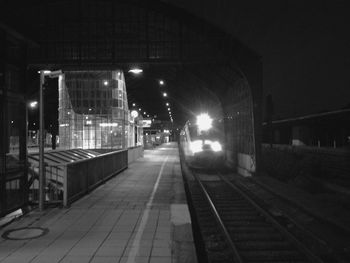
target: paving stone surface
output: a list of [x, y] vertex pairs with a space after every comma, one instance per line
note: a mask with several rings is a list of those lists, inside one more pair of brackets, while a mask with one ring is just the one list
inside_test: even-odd
[[74, 262], [145, 262], [149, 263], [158, 262], [164, 263], [189, 262], [197, 262], [191, 229], [191, 224], [183, 184], [177, 147], [175, 143], [167, 143], [153, 150], [146, 150], [144, 156], [128, 166], [130, 167], [67, 208], [48, 209], [42, 213], [34, 211], [0, 230], [0, 235], [9, 230], [30, 227], [40, 227], [48, 230], [47, 234], [36, 238], [19, 240], [11, 240], [0, 238], [0, 263], [17, 262], [30, 262], [34, 263], [45, 262], [53, 263]]

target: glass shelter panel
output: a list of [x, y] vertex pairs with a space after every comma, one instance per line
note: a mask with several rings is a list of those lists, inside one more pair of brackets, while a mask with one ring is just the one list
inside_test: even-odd
[[60, 147], [67, 149], [75, 148], [94, 149], [124, 149], [127, 145], [125, 138], [126, 124], [129, 120], [124, 116], [128, 116], [128, 107], [125, 82], [123, 72], [119, 70], [113, 71], [66, 71], [59, 81], [59, 125]]

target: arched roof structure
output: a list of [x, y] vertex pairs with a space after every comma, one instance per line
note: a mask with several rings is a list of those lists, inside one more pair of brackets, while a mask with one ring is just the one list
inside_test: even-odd
[[[28, 64], [31, 68], [66, 69], [109, 69], [120, 68], [125, 71], [134, 66], [143, 67], [144, 75], [137, 77], [126, 73], [126, 82], [130, 104], [135, 102], [152, 115], [157, 115], [162, 119], [167, 119], [167, 111], [161, 96], [161, 91], [167, 89], [175, 122], [182, 123], [209, 105], [218, 104], [228, 128], [226, 132], [233, 155], [242, 150], [253, 157], [259, 151], [261, 115], [261, 61], [259, 55], [244, 45], [237, 39], [203, 20], [193, 17], [181, 9], [157, 0], [146, 1], [138, 0], [45, 0], [34, 0], [19, 4], [14, 1], [8, 1], [2, 15], [6, 22], [19, 29], [39, 44], [39, 47], [31, 47], [28, 54]], [[161, 78], [166, 82], [166, 87], [160, 87], [158, 83]]]

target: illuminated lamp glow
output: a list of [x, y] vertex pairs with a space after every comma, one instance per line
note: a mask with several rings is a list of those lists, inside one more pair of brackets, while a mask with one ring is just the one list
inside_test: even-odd
[[38, 102], [36, 101], [32, 101], [34, 102], [30, 102], [30, 104], [29, 104], [31, 108], [35, 108], [38, 104]]
[[166, 108], [168, 109], [169, 112], [170, 110], [170, 108]]
[[217, 141], [211, 143], [211, 147], [214, 152], [217, 152], [222, 151], [222, 147], [220, 143]]
[[139, 108], [139, 112], [140, 111], [143, 109]]
[[138, 112], [136, 110], [132, 110], [134, 111], [131, 111], [131, 115], [133, 118], [137, 118], [138, 116]]
[[132, 103], [132, 106], [135, 107], [137, 105], [134, 103]]
[[103, 82], [104, 86], [106, 86], [110, 83], [107, 81], [105, 81]]
[[198, 128], [200, 131], [204, 131], [209, 130], [212, 126], [212, 120], [210, 116], [206, 113], [204, 113], [197, 116], [197, 122]]
[[166, 106], [169, 106], [169, 103], [167, 101]]
[[66, 123], [58, 125], [61, 127], [68, 127], [70, 125]]
[[102, 127], [117, 127], [118, 125], [118, 123], [100, 123], [99, 126]]
[[146, 114], [146, 112], [143, 112], [143, 114]]
[[162, 80], [160, 80], [159, 83], [160, 85], [164, 85], [164, 81]]
[[196, 140], [190, 143], [190, 148], [193, 153], [201, 152], [202, 150], [202, 141], [200, 140]]
[[167, 93], [165, 92], [163, 92], [163, 97], [167, 97]]
[[130, 69], [128, 72], [135, 74], [139, 74], [143, 72], [143, 70], [138, 68], [132, 68], [134, 69]]
[[87, 120], [86, 123], [87, 125], [91, 125], [92, 123], [92, 121], [91, 120]]
[[[42, 70], [43, 73], [45, 74], [49, 74], [52, 72], [49, 70]], [[41, 71], [38, 71], [39, 75], [41, 72]]]

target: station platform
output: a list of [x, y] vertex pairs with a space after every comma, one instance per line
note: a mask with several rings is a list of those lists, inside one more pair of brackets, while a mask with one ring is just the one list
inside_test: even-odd
[[113, 262], [126, 263], [139, 262], [156, 263], [197, 262], [195, 248], [193, 240], [190, 215], [187, 204], [181, 171], [177, 143], [167, 143], [153, 150], [145, 150], [144, 157], [129, 165], [128, 169], [119, 174], [73, 204], [68, 208], [49, 208], [43, 212], [33, 211], [16, 221], [8, 225], [0, 230], [0, 263], [41, 262]]

